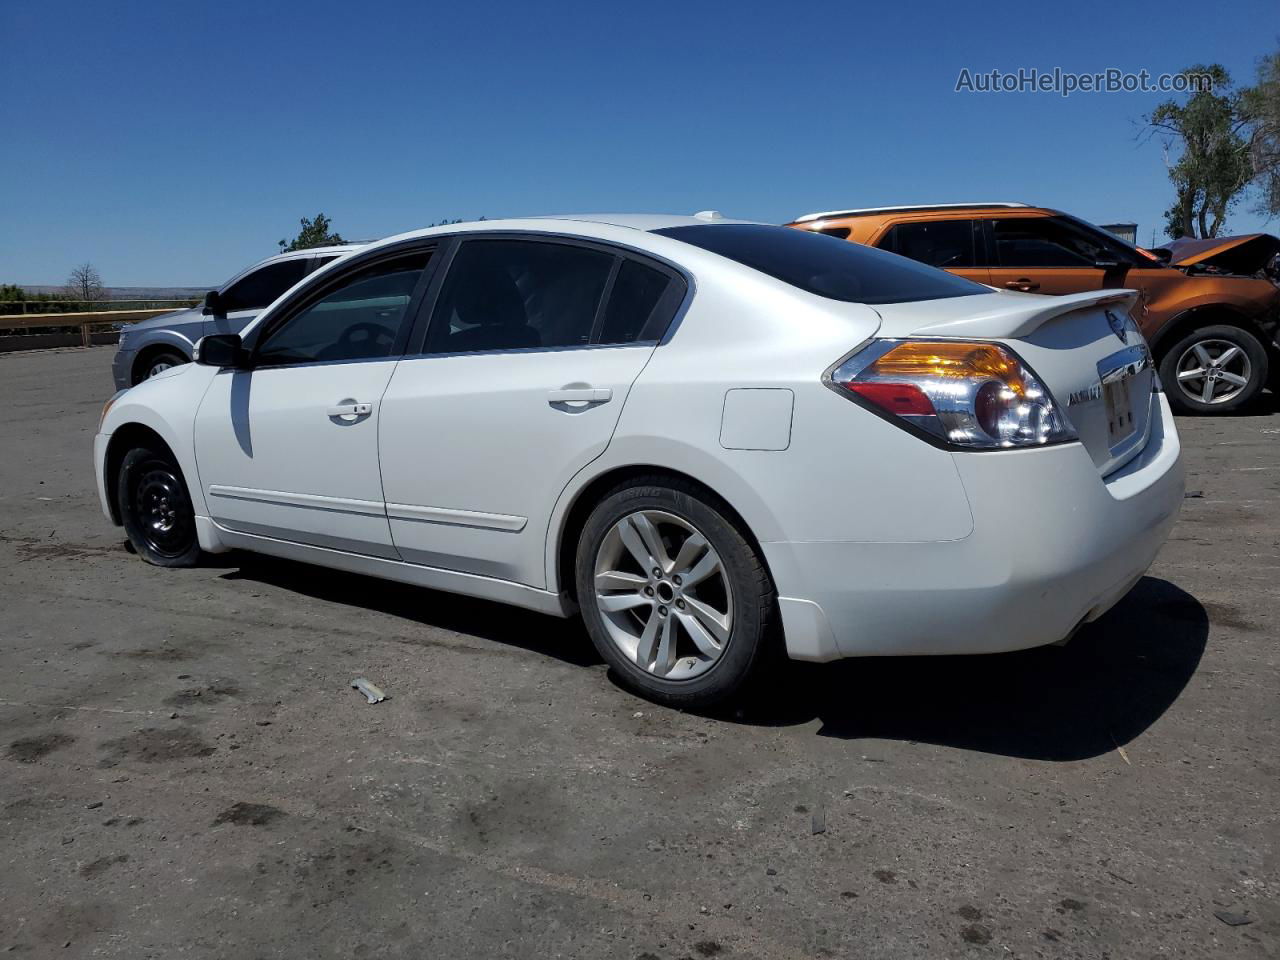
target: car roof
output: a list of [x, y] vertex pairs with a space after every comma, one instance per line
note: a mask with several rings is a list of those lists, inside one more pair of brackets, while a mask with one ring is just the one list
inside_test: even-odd
[[882, 214], [902, 212], [944, 210], [1005, 209], [1011, 208], [1030, 209], [1042, 209], [1029, 204], [1018, 202], [995, 201], [997, 202], [966, 202], [908, 205], [856, 208], [810, 213], [796, 218], [792, 223], [801, 223], [824, 219], [846, 217], [871, 214]]
[[357, 241], [343, 244], [308, 248], [277, 254], [258, 262], [255, 266], [273, 262], [284, 261], [301, 258], [307, 258], [324, 255], [341, 254], [360, 249], [374, 241]]
[[528, 232], [563, 233], [602, 239], [619, 239], [618, 230], [650, 233], [673, 227], [757, 223], [753, 221], [726, 218], [713, 211], [705, 211], [696, 215], [643, 214], [568, 214], [458, 222], [414, 230], [383, 239], [369, 246], [370, 250], [427, 237], [480, 232]]

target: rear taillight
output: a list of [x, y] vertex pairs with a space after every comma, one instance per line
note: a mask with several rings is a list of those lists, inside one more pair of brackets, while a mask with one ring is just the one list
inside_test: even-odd
[[1077, 435], [1050, 392], [1027, 365], [1010, 348], [994, 343], [967, 341], [878, 340], [841, 363], [829, 375], [830, 386], [899, 425], [918, 432], [935, 441], [964, 449], [986, 450], [1041, 446], [1078, 439]]

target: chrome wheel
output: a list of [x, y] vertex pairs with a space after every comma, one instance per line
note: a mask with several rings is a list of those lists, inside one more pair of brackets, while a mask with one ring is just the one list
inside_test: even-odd
[[1191, 400], [1206, 404], [1220, 404], [1233, 399], [1251, 383], [1252, 367], [1246, 351], [1236, 344], [1224, 339], [1207, 339], [1191, 344], [1179, 358], [1176, 369], [1176, 378], [1179, 389]]
[[168, 359], [160, 359], [153, 363], [148, 369], [146, 375], [146, 379], [153, 377], [164, 371], [176, 365]]
[[730, 640], [733, 626], [733, 596], [728, 574], [720, 557], [703, 534], [685, 520], [665, 511], [648, 509], [622, 516], [605, 534], [596, 555], [594, 567], [595, 603], [610, 639], [623, 654], [642, 669], [664, 680], [688, 680], [700, 676], [716, 665]]

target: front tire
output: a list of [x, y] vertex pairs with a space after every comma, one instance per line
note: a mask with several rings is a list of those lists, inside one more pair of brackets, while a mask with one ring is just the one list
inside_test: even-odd
[[117, 503], [127, 536], [136, 553], [149, 563], [164, 567], [189, 567], [198, 564], [201, 553], [196, 533], [193, 508], [181, 470], [169, 452], [137, 446], [123, 457], [117, 476]]
[[580, 608], [593, 643], [624, 685], [650, 700], [685, 709], [706, 709], [742, 691], [769, 651], [776, 601], [772, 582], [757, 549], [731, 519], [727, 507], [694, 485], [664, 478], [632, 482], [607, 494], [587, 518], [579, 542], [574, 572]]
[[133, 386], [161, 373], [170, 368], [188, 363], [189, 359], [176, 351], [164, 350], [148, 356], [136, 366], [133, 375]]
[[1252, 333], [1238, 326], [1215, 325], [1195, 330], [1169, 348], [1160, 360], [1159, 374], [1170, 403], [1175, 411], [1183, 414], [1218, 415], [1238, 412], [1254, 401], [1269, 379], [1269, 358], [1266, 348]]

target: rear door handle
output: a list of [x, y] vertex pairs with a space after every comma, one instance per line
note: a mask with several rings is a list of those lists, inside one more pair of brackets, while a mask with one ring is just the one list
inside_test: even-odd
[[548, 391], [547, 397], [550, 404], [583, 402], [581, 403], [604, 403], [610, 401], [612, 397], [612, 388], [605, 388], [584, 387], [580, 388], [564, 388]]
[[1004, 284], [1006, 288], [1017, 290], [1024, 292], [1030, 292], [1039, 289], [1040, 284], [1027, 278], [1021, 278], [1016, 280], [1007, 282]]
[[330, 407], [327, 411], [327, 416], [331, 418], [342, 417], [355, 417], [368, 416], [372, 411], [372, 404], [365, 402], [346, 401]]

